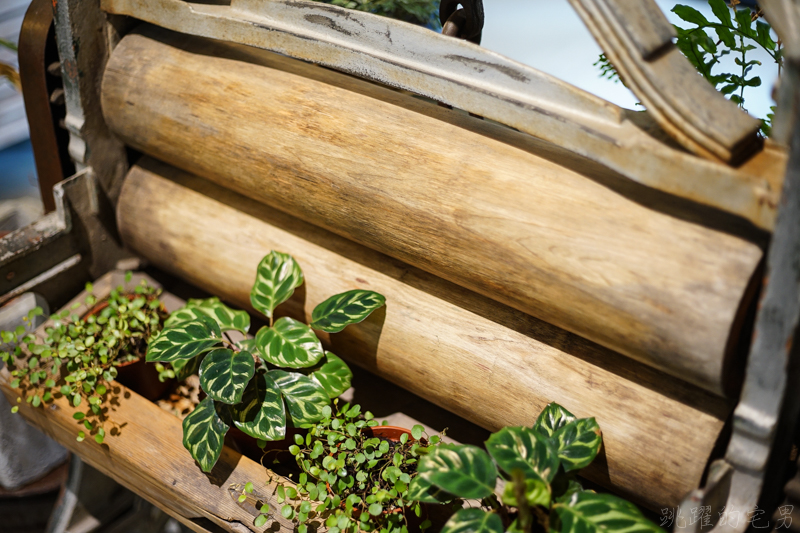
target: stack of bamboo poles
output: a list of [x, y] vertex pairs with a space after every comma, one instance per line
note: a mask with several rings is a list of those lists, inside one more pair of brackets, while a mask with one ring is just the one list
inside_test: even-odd
[[285, 305], [287, 314], [306, 315], [328, 294], [355, 288], [373, 289], [387, 296], [386, 311], [327, 340], [332, 351], [491, 430], [507, 425], [531, 425], [545, 404], [555, 400], [579, 416], [595, 416], [604, 432], [605, 454], [588, 476], [653, 508], [675, 505], [697, 485], [732, 407], [724, 394], [737, 377], [736, 345], [762, 251], [750, 242], [644, 205], [610, 184], [614, 178], [528, 136], [350, 77], [265, 52], [145, 27], [124, 37], [111, 56], [103, 79], [102, 104], [108, 126], [128, 144], [146, 154], [126, 177], [118, 206], [119, 227], [125, 244], [157, 265], [244, 307], [259, 259], [271, 249], [292, 253], [306, 273], [306, 287]]

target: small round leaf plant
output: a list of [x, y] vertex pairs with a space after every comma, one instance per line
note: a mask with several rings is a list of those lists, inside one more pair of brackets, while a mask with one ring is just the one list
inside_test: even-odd
[[[145, 353], [147, 344], [160, 330], [166, 315], [159, 299], [160, 291], [143, 281], [131, 291], [125, 291], [121, 285], [113, 289], [105, 300], [108, 305], [84, 318], [73, 312], [81, 305], [77, 302], [71, 308], [50, 316], [51, 322], [40, 336], [30, 332], [24, 325], [13, 331], [0, 331], [3, 346], [11, 349], [0, 353], [0, 358], [8, 365], [12, 378], [10, 386], [24, 389], [26, 401], [36, 407], [50, 403], [56, 395], [64, 395], [77, 408], [86, 399], [90, 409], [86, 413], [76, 412], [74, 418], [84, 425], [98, 443], [103, 443], [105, 430], [90, 418], [100, 418], [102, 403], [112, 381], [117, 377], [117, 367], [122, 363], [139, 360]], [[98, 302], [91, 283], [87, 283], [85, 304], [95, 306]], [[42, 314], [42, 309], [37, 307], [29, 312], [24, 321], [31, 322], [34, 317]], [[76, 440], [83, 441], [86, 437], [84, 431], [80, 431]], [[129, 271], [125, 278], [128, 283], [133, 276]], [[19, 406], [14, 406], [11, 411], [16, 412]], [[22, 396], [16, 402], [22, 402]]]
[[[356, 533], [360, 531], [379, 531], [389, 533], [408, 533], [410, 512], [419, 518], [423, 512], [420, 504], [409, 499], [409, 486], [417, 474], [418, 460], [441, 440], [439, 435], [423, 438], [424, 427], [416, 424], [409, 433], [400, 434], [399, 440], [384, 439], [372, 431], [380, 425], [370, 412], [362, 413], [359, 405], [346, 404], [339, 408], [335, 399], [336, 412], [327, 405], [323, 410], [324, 418], [310, 428], [305, 437], [295, 434], [295, 444], [289, 448], [302, 472], [296, 486], [278, 485], [276, 495], [282, 517], [294, 521], [298, 533], [307, 533], [309, 529], [317, 529], [324, 524], [331, 533]], [[268, 512], [258, 516], [262, 524], [267, 520]], [[427, 520], [418, 525], [423, 529], [431, 524]]]
[[246, 336], [250, 326], [249, 315], [243, 311], [232, 310], [216, 299], [192, 300], [171, 315], [160, 335], [151, 342], [147, 354], [147, 362], [170, 363], [178, 379], [199, 371], [200, 387], [207, 396], [183, 422], [183, 444], [205, 473], [211, 471], [221, 453], [224, 437], [231, 425], [260, 441], [282, 440], [288, 423], [298, 427], [308, 427], [324, 418], [323, 409], [350, 386], [352, 374], [348, 366], [335, 354], [325, 351], [313, 329], [334, 333], [363, 320], [386, 303], [384, 297], [372, 291], [354, 290], [332, 296], [314, 309], [310, 326], [287, 316], [274, 320], [273, 313], [276, 307], [287, 300], [304, 281], [302, 270], [292, 256], [273, 250], [260, 261], [250, 295], [251, 305], [269, 319], [269, 326], [261, 327], [254, 338], [233, 342], [226, 332], [237, 331]]
[[[480, 500], [480, 507], [461, 508], [451, 516], [442, 529], [442, 533], [466, 532], [497, 533], [539, 532], [570, 533], [577, 531], [589, 533], [612, 531], [661, 532], [661, 528], [645, 518], [636, 506], [616, 496], [584, 490], [575, 478], [577, 471], [589, 465], [598, 453], [602, 440], [600, 429], [594, 418], [579, 419], [557, 404], [552, 402], [542, 412], [533, 427], [506, 427], [491, 435], [485, 444], [486, 451], [475, 446], [442, 444], [420, 459], [418, 473], [409, 486], [409, 500], [431, 503], [457, 502], [461, 499]], [[499, 498], [494, 490], [505, 483]]]

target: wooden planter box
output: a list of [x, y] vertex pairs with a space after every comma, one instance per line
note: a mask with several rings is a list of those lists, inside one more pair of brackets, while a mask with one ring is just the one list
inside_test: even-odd
[[[182, 445], [182, 427], [179, 419], [116, 381], [108, 394], [104, 407], [106, 437], [103, 444], [98, 444], [88, 434], [82, 443], [75, 439], [84, 428], [82, 422], [73, 418], [73, 413], [86, 411], [86, 403], [76, 408], [61, 395], [37, 409], [26, 402], [16, 403], [23, 392], [10, 386], [11, 375], [5, 366], [0, 373], [0, 388], [11, 404], [18, 405], [20, 415], [74, 453], [87, 463], [147, 500], [192, 529], [199, 532], [226, 530], [236, 532], [278, 530], [276, 523], [291, 530], [293, 526], [276, 512], [262, 529], [252, 525], [258, 513], [251, 502], [238, 503], [237, 497], [245, 483], [253, 482], [262, 501], [268, 501], [272, 510], [279, 508], [274, 496], [275, 483], [268, 483], [269, 474], [263, 466], [227, 447], [223, 449], [220, 458], [211, 473], [205, 475]], [[100, 299], [108, 295], [113, 287], [123, 283], [123, 272], [110, 272], [94, 283], [94, 294]], [[75, 303], [80, 304], [73, 312], [81, 314], [89, 309], [84, 303], [87, 293], [81, 293], [64, 308], [69, 310]], [[166, 293], [162, 298], [170, 311], [183, 304], [175, 297]], [[37, 332], [52, 324], [48, 321], [41, 325]], [[143, 276], [137, 275], [130, 282], [135, 284]]]

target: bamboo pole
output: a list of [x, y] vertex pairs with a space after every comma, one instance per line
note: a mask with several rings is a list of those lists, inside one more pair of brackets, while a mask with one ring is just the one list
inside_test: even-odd
[[749, 283], [762, 254], [757, 245], [653, 210], [574, 170], [576, 158], [503, 127], [467, 117], [449, 122], [439, 119], [456, 113], [374, 85], [262, 51], [236, 47], [150, 28], [125, 37], [113, 52], [103, 79], [102, 106], [109, 125], [130, 146], [250, 197], [522, 311], [721, 395], [733, 363], [729, 347], [734, 345]]
[[677, 505], [685, 494], [699, 484], [705, 465], [730, 409], [722, 399], [532, 317], [192, 175], [146, 157], [126, 177], [118, 207], [118, 225], [125, 244], [161, 268], [178, 275], [239, 307], [249, 307], [249, 293], [260, 258], [273, 249], [295, 256], [305, 274], [305, 284], [279, 311], [306, 320], [315, 305], [335, 293], [356, 288], [376, 290], [387, 297], [386, 311], [325, 340], [333, 352], [489, 430], [508, 425], [532, 425], [541, 408], [555, 400], [579, 416], [596, 416], [604, 435], [604, 457], [588, 473], [589, 477], [653, 508]]

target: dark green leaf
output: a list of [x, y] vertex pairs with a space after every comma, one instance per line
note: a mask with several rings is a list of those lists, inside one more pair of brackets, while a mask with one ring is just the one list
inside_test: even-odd
[[493, 493], [495, 487], [497, 475], [496, 467], [486, 452], [475, 446], [463, 445], [442, 444], [420, 459], [418, 466], [419, 475], [432, 484], [461, 498], [470, 499], [483, 498]]
[[331, 333], [339, 332], [348, 325], [358, 323], [367, 318], [372, 312], [385, 304], [385, 297], [373, 291], [361, 290], [352, 290], [330, 297], [313, 309], [311, 327], [317, 329]]
[[251, 302], [254, 308], [271, 318], [273, 310], [280, 304], [290, 298], [296, 288], [303, 284], [303, 272], [294, 259], [288, 254], [272, 251], [264, 257], [258, 266], [256, 278], [250, 294]]
[[252, 379], [244, 392], [241, 403], [230, 408], [235, 426], [245, 433], [253, 437], [267, 441], [279, 440], [285, 438], [286, 420], [284, 402], [274, 381], [269, 374], [259, 374]]
[[262, 327], [256, 335], [256, 345], [262, 358], [267, 362], [281, 367], [298, 368], [303, 368], [314, 365], [322, 359], [324, 352], [321, 344], [313, 330], [303, 323], [288, 317], [282, 317], [276, 321], [272, 328]]
[[552, 402], [545, 407], [538, 417], [533, 427], [533, 429], [542, 435], [550, 438], [556, 431], [568, 423], [577, 419], [574, 415], [564, 408], [555, 402]]
[[147, 362], [170, 362], [189, 359], [210, 348], [219, 342], [221, 333], [216, 322], [208, 318], [204, 318], [193, 321], [180, 323], [170, 328], [166, 328], [149, 344], [146, 357]]
[[203, 356], [202, 354], [189, 359], [181, 359], [171, 362], [172, 367], [175, 372], [175, 377], [178, 381], [182, 381], [194, 374], [198, 372]]
[[710, 23], [699, 11], [689, 6], [679, 4], [672, 8], [672, 12], [679, 16], [684, 21], [703, 27], [708, 26]]
[[755, 38], [757, 33], [752, 29], [751, 24], [752, 26], [751, 12], [749, 8], [744, 9], [737, 9], [735, 12], [735, 16], [738, 30], [742, 33], [750, 37]]
[[325, 352], [325, 361], [323, 365], [309, 375], [321, 384], [329, 398], [336, 398], [346, 391], [350, 387], [353, 374], [349, 367], [344, 361], [334, 354], [330, 352]]
[[550, 529], [555, 532], [562, 533], [585, 533], [616, 532], [623, 531], [627, 533], [663, 533], [662, 529], [645, 518], [636, 506], [618, 497], [607, 494], [599, 494], [592, 492], [576, 492], [558, 499], [558, 503], [554, 504], [550, 516]]
[[526, 478], [534, 478], [549, 483], [558, 471], [559, 460], [555, 450], [546, 437], [529, 428], [519, 427], [506, 427], [491, 435], [486, 442], [486, 449], [501, 469], [510, 474], [515, 470], [521, 470]]
[[217, 461], [222, 450], [224, 437], [229, 428], [219, 415], [214, 402], [210, 397], [206, 397], [183, 421], [183, 444], [200, 466], [204, 472], [210, 472]]
[[461, 509], [451, 516], [442, 529], [440, 533], [502, 533], [504, 531], [501, 518], [496, 513], [483, 511], [482, 509], [474, 508], [469, 508], [465, 509]]
[[455, 496], [433, 485], [419, 474], [412, 479], [408, 487], [408, 491], [406, 497], [409, 501], [417, 501], [425, 503], [444, 503], [454, 500]]
[[[724, 0], [708, 0], [709, 6], [711, 7], [712, 11], [719, 21], [725, 26], [732, 29], [733, 27], [731, 18], [730, 11]], [[732, 47], [734, 46], [728, 45]]]
[[602, 440], [599, 426], [594, 418], [585, 418], [572, 421], [559, 429], [553, 436], [551, 441], [556, 449], [566, 472], [583, 468], [589, 465], [598, 453]]
[[199, 374], [201, 388], [212, 398], [217, 401], [229, 404], [236, 404], [240, 402], [245, 388], [255, 373], [255, 365], [252, 353], [245, 351], [235, 352], [227, 348], [210, 351], [202, 361]]
[[287, 372], [280, 370], [273, 370], [267, 374], [273, 379], [284, 398], [290, 415], [295, 425], [311, 424], [323, 419], [323, 408], [329, 404], [330, 400], [324, 389], [317, 381], [297, 372]]
[[180, 322], [195, 320], [201, 317], [206, 316], [216, 321], [222, 331], [236, 330], [246, 334], [250, 326], [250, 318], [246, 311], [238, 310], [234, 310], [221, 303], [218, 298], [211, 298], [204, 300], [192, 300], [185, 306], [173, 312], [163, 326], [169, 327]]

